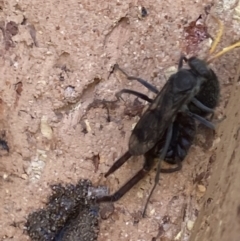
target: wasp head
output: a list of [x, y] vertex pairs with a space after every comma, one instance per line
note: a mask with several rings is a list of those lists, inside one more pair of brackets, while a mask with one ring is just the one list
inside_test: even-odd
[[196, 75], [203, 77], [207, 79], [211, 76], [211, 72], [210, 69], [205, 61], [197, 58], [198, 57], [191, 57], [190, 59], [189, 57], [188, 63], [190, 67], [192, 72]]

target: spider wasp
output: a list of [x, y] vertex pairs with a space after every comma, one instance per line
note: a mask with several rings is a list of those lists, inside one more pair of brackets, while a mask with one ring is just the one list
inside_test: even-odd
[[[182, 55], [179, 61], [177, 73], [171, 75], [160, 92], [152, 85], [141, 78], [130, 76], [116, 64], [115, 69], [119, 70], [126, 76], [128, 80], [136, 80], [151, 91], [156, 94], [155, 99], [152, 99], [142, 93], [128, 89], [124, 89], [116, 93], [117, 101], [120, 99], [122, 94], [132, 94], [150, 103], [147, 109], [143, 114], [134, 128], [130, 137], [128, 149], [112, 166], [104, 176], [107, 177], [119, 168], [132, 156], [144, 155], [144, 163], [143, 168], [134, 175], [129, 181], [113, 194], [99, 198], [97, 202], [113, 202], [118, 200], [146, 175], [150, 171], [154, 165], [154, 159], [159, 158], [154, 185], [149, 195], [142, 215], [145, 216], [147, 205], [155, 188], [159, 181], [160, 172], [165, 173], [170, 173], [181, 169], [181, 161], [183, 161], [193, 141], [196, 131], [196, 125], [195, 120], [197, 120], [209, 128], [215, 129], [215, 126], [204, 117], [210, 113], [214, 113], [214, 109], [218, 103], [220, 92], [219, 82], [217, 77], [213, 70], [208, 66], [212, 61], [227, 52], [235, 48], [240, 46], [240, 42], [225, 48], [213, 56], [206, 60], [202, 60], [196, 57], [192, 57], [188, 59]], [[220, 26], [220, 30], [209, 51], [209, 55], [213, 54], [223, 34], [223, 25], [221, 21], [213, 16]], [[177, 167], [169, 169], [161, 169], [161, 163], [162, 159], [171, 164], [177, 164]], [[183, 68], [184, 61], [188, 64], [189, 68]]]

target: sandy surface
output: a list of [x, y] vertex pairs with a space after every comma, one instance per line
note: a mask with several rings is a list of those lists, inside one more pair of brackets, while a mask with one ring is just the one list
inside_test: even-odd
[[[183, 40], [184, 27], [204, 13], [204, 7], [211, 5], [212, 1], [178, 1], [174, 4], [170, 1], [85, 1], [59, 1], [1, 0], [0, 5], [0, 63], [1, 74], [0, 99], [0, 130], [10, 148], [9, 154], [5, 151], [0, 152], [0, 240], [30, 240], [23, 232], [23, 226], [29, 212], [43, 206], [50, 191], [49, 185], [58, 182], [67, 182], [76, 183], [79, 178], [88, 178], [95, 184], [108, 185], [111, 193], [116, 190], [142, 166], [142, 158], [134, 158], [106, 180], [103, 176], [115, 159], [125, 152], [132, 127], [139, 117], [130, 117], [124, 114], [125, 105], [133, 102], [134, 98], [126, 96], [126, 104], [119, 102], [118, 107], [110, 111], [111, 122], [107, 121], [107, 111], [101, 106], [86, 111], [95, 98], [113, 100], [116, 92], [124, 87], [140, 91], [153, 97], [151, 93], [136, 83], [131, 83], [118, 73], [111, 74], [112, 67], [116, 62], [130, 74], [140, 76], [152, 83], [160, 89], [164, 84], [169, 71], [176, 67], [180, 53], [187, 46]], [[101, 221], [99, 241], [122, 240], [152, 240], [160, 231], [161, 237], [157, 240], [189, 240], [193, 224], [199, 215], [191, 240], [240, 240], [239, 222], [239, 191], [237, 192], [240, 171], [238, 166], [239, 126], [238, 105], [239, 93], [239, 50], [235, 50], [213, 62], [212, 67], [219, 77], [222, 89], [221, 102], [216, 111], [216, 118], [226, 115], [227, 119], [220, 123], [215, 137], [207, 129], [201, 128], [180, 172], [169, 175], [162, 175], [160, 182], [153, 196], [145, 219], [139, 219], [139, 214], [142, 210], [154, 180], [154, 170], [115, 205], [115, 211], [110, 218]], [[236, 0], [216, 2], [210, 10], [225, 23], [225, 32], [219, 48], [228, 45], [240, 39], [240, 6]], [[207, 25], [212, 36], [216, 35], [217, 25], [213, 19], [209, 19]], [[148, 14], [145, 18], [140, 17], [142, 5], [147, 9]], [[93, 162], [99, 155], [99, 163]], [[204, 46], [209, 45], [206, 39]], [[208, 193], [204, 197], [206, 187]]]

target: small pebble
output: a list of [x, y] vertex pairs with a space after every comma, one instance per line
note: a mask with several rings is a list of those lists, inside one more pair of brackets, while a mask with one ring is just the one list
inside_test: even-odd
[[3, 179], [5, 180], [9, 177], [8, 176], [5, 172], [3, 175]]
[[48, 122], [48, 118], [46, 116], [42, 116], [41, 120], [41, 124], [40, 126], [42, 135], [48, 139], [50, 140], [51, 138], [52, 140], [53, 134], [52, 128], [49, 126]]
[[198, 191], [202, 193], [204, 193], [206, 191], [206, 187], [202, 185], [198, 185]]
[[181, 231], [175, 236], [174, 240], [180, 240], [182, 233], [182, 231]]
[[28, 175], [26, 174], [22, 174], [21, 177], [22, 179], [27, 180], [28, 179]]
[[187, 228], [190, 232], [191, 231], [194, 225], [194, 221], [190, 220], [188, 220], [187, 224]]

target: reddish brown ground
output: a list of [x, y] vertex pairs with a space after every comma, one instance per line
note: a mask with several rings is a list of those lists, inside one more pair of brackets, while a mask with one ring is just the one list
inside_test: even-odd
[[[90, 110], [86, 114], [86, 108], [96, 99], [114, 99], [114, 93], [123, 88], [131, 88], [153, 96], [150, 92], [135, 83], [131, 83], [118, 73], [110, 75], [113, 64], [117, 63], [129, 73], [145, 78], [160, 89], [166, 81], [166, 75], [176, 66], [181, 50], [184, 49], [183, 36], [184, 27], [204, 13], [204, 7], [212, 3], [212, 1], [166, 1], [129, 1], [95, 1], [64, 1], [0, 0], [0, 7], [0, 67], [1, 71], [0, 80], [0, 132], [5, 133], [10, 149], [10, 154], [0, 152], [0, 240], [29, 240], [23, 232], [23, 225], [29, 212], [43, 206], [49, 191], [49, 185], [56, 182], [75, 182], [80, 178], [88, 178], [96, 184], [104, 184], [109, 186], [111, 192], [116, 190], [142, 166], [142, 158], [134, 158], [106, 180], [102, 176], [118, 156], [125, 152], [132, 126], [139, 118], [124, 115], [124, 102], [120, 102], [118, 108], [111, 110], [112, 122], [106, 122], [107, 112], [101, 106]], [[150, 240], [162, 230], [161, 238], [157, 240], [191, 240], [236, 241], [240, 240], [239, 163], [239, 86], [239, 50], [235, 50], [213, 62], [212, 67], [218, 74], [222, 89], [221, 103], [216, 112], [217, 118], [226, 115], [227, 119], [220, 123], [215, 137], [208, 131], [200, 130], [181, 171], [170, 175], [163, 175], [149, 205], [147, 218], [138, 220], [138, 214], [142, 209], [154, 179], [155, 171], [152, 172], [115, 205], [115, 211], [109, 219], [101, 221], [99, 241], [122, 240]], [[240, 9], [238, 1], [225, 1], [216, 1], [210, 10], [225, 23], [225, 33], [220, 45], [224, 47], [240, 39], [239, 16]], [[215, 37], [217, 26], [212, 18], [208, 20], [209, 33]], [[145, 7], [149, 14], [144, 18], [139, 17], [141, 5]], [[97, 168], [93, 164], [92, 158], [99, 155], [100, 159]], [[88, 133], [84, 134], [84, 126], [87, 122]], [[206, 39], [204, 46], [209, 45]], [[129, 101], [134, 99], [126, 96]], [[204, 186], [207, 190], [205, 196]], [[196, 225], [192, 228], [194, 221]]]

